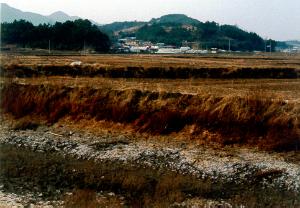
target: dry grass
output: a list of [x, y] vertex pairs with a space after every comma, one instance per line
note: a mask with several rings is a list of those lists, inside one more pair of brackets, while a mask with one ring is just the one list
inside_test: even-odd
[[169, 79], [206, 78], [247, 78], [274, 78], [278, 79], [299, 78], [300, 71], [299, 69], [274, 66], [269, 68], [261, 67], [235, 67], [230, 69], [223, 67], [218, 68], [212, 67], [197, 67], [195, 66], [191, 67], [186, 66], [182, 67], [178, 66], [160, 67], [131, 66], [123, 67], [106, 67], [94, 65], [73, 66], [67, 65], [46, 65], [40, 66], [8, 65], [10, 66], [3, 65], [1, 75], [7, 77], [15, 76], [18, 77], [28, 77], [51, 76], [70, 76], [75, 77], [79, 76], [88, 77], [98, 77], [121, 78], [165, 78]]
[[31, 119], [27, 117], [23, 117], [25, 118], [20, 119], [14, 124], [13, 129], [16, 130], [25, 130], [29, 129], [32, 130], [36, 130], [40, 124], [34, 121], [30, 120]]
[[42, 118], [52, 124], [67, 116], [74, 120], [89, 119], [103, 120], [122, 123], [131, 125], [136, 132], [144, 132], [155, 135], [168, 134], [182, 131], [186, 125], [195, 125], [194, 129], [189, 136], [197, 139], [197, 135], [201, 135], [203, 131], [207, 130], [218, 133], [219, 137], [213, 138], [211, 142], [217, 142], [221, 144], [246, 144], [259, 146], [265, 149], [286, 150], [297, 149], [299, 144], [299, 119], [300, 111], [298, 102], [290, 102], [259, 92], [254, 92], [239, 96], [226, 95], [220, 96], [209, 94], [194, 95], [168, 92], [152, 92], [133, 89], [125, 90], [97, 89], [89, 87], [75, 87], [44, 85], [25, 85], [12, 83], [3, 86], [1, 108], [6, 112], [12, 114], [16, 119], [31, 115]]
[[[152, 139], [165, 135], [183, 135], [193, 141], [203, 143], [217, 143], [223, 145], [233, 144], [259, 147], [266, 150], [298, 150], [300, 143], [300, 110], [299, 101], [300, 83], [298, 79], [289, 79], [299, 77], [300, 57], [237, 57], [153, 56], [77, 56], [69, 57], [7, 56], [1, 55], [1, 74], [11, 78], [4, 78], [1, 87], [1, 113], [7, 113], [15, 119], [14, 130], [35, 129], [41, 124], [52, 125], [62, 120], [87, 125], [93, 124], [95, 128], [101, 127], [117, 131], [126, 128], [137, 134], [149, 135]], [[239, 186], [209, 179], [202, 180], [191, 176], [183, 175], [163, 169], [156, 170], [139, 166], [119, 164], [110, 162], [96, 163], [92, 161], [77, 160], [54, 153], [40, 153], [14, 147], [1, 146], [0, 156], [1, 167], [0, 172], [6, 189], [13, 189], [12, 183], [16, 183], [18, 188], [32, 190], [37, 187], [50, 195], [55, 194], [57, 190], [75, 190], [73, 194], [64, 198], [68, 207], [103, 207], [114, 204], [119, 205], [119, 201], [114, 199], [99, 201], [96, 192], [100, 190], [112, 191], [124, 195], [128, 206], [133, 207], [166, 207], [175, 202], [180, 202], [190, 197], [225, 199], [235, 205], [243, 204], [250, 207], [283, 205], [284, 206], [298, 206], [294, 193], [282, 192], [277, 190], [263, 189], [259, 186], [262, 181], [283, 174], [279, 171], [256, 172], [251, 184], [246, 183]], [[127, 77], [172, 78], [188, 78], [192, 77], [219, 78], [290, 78], [286, 80], [263, 79], [259, 80], [239, 79], [235, 80], [195, 79], [123, 79]], [[85, 64], [76, 68], [70, 67], [69, 63], [80, 59]], [[114, 78], [88, 78], [101, 76]], [[53, 77], [48, 75], [62, 75]], [[33, 78], [19, 78], [37, 76]]]
[[[116, 55], [82, 56], [7, 56], [1, 55], [2, 65], [2, 75], [7, 76], [29, 77], [36, 76], [56, 76], [60, 75], [77, 76], [100, 77], [145, 78], [295, 78], [299, 77], [300, 66], [299, 63], [299, 56], [291, 57], [262, 57], [254, 56], [238, 57], [234, 56], [226, 57], [222, 56], [212, 57], [186, 56], [164, 56]], [[72, 67], [68, 64], [77, 60], [83, 61], [83, 65]]]
[[157, 92], [166, 92], [186, 94], [197, 95], [204, 95], [208, 94], [216, 96], [223, 96], [229, 94], [233, 96], [242, 96], [253, 92], [257, 92], [261, 94], [267, 94], [274, 97], [280, 97], [285, 100], [293, 102], [300, 102], [300, 79], [229, 79], [231, 80], [223, 79], [136, 79], [114, 78], [91, 78], [77, 77], [75, 78], [63, 76], [56, 76], [54, 77], [26, 78], [1, 78], [0, 80], [4, 83], [17, 83], [31, 85], [42, 85], [40, 84], [48, 85], [74, 87], [72, 88], [81, 87], [88, 87], [97, 89], [118, 90], [135, 90]]
[[122, 202], [118, 197], [114, 196], [98, 196], [95, 190], [87, 189], [75, 189], [71, 194], [65, 196], [64, 200], [63, 198], [64, 203], [64, 207], [69, 208], [98, 208], [103, 207], [103, 208], [107, 207], [119, 208], [124, 207]]
[[[223, 144], [243, 144], [259, 146], [265, 149], [285, 150], [298, 149], [299, 139], [299, 109], [300, 83], [298, 79], [300, 70], [299, 56], [288, 57], [272, 56], [209, 56], [205, 57], [193, 56], [108, 55], [86, 56], [9, 56], [1, 55], [2, 67], [1, 74], [9, 78], [3, 78], [1, 107], [3, 111], [12, 115], [17, 119], [24, 118], [19, 128], [31, 128], [25, 117], [32, 116], [52, 124], [67, 117], [75, 121], [88, 120], [104, 121], [123, 124], [130, 127], [135, 132], [147, 133], [151, 135], [182, 134], [190, 138]], [[190, 77], [219, 78], [243, 78], [241, 79], [185, 79]], [[72, 67], [68, 64], [76, 60], [81, 60], [84, 65]], [[290, 78], [286, 79], [243, 79], [246, 78]], [[205, 139], [202, 132], [210, 132], [211, 136]], [[32, 76], [38, 76], [33, 78], [19, 78]], [[164, 79], [166, 78], [185, 78], [183, 79]], [[112, 78], [95, 78], [100, 76]], [[140, 79], [146, 77], [155, 79]]]
[[[220, 187], [213, 187], [210, 180], [201, 181], [193, 177], [181, 175], [166, 169], [159, 170], [137, 166], [133, 163], [129, 165], [103, 161], [99, 164], [92, 161], [78, 160], [68, 157], [64, 157], [56, 153], [40, 153], [4, 145], [1, 148], [0, 160], [2, 164], [0, 175], [3, 180], [5, 190], [16, 192], [29, 190], [42, 191], [46, 197], [54, 197], [58, 189], [62, 192], [75, 190], [71, 196], [65, 196], [66, 203], [66, 207], [101, 207], [109, 201], [99, 201], [96, 192], [99, 191], [111, 191], [124, 195], [126, 199], [127, 203], [130, 207], [165, 207], [174, 202], [179, 202], [186, 198], [188, 194], [203, 195], [208, 195], [213, 196], [213, 193], [219, 192]], [[120, 203], [113, 199], [109, 202]], [[24, 184], [21, 186], [17, 183]]]
[[62, 65], [69, 64], [74, 61], [82, 61], [84, 64], [100, 66], [111, 66], [116, 67], [133, 66], [157, 67], [177, 66], [195, 68], [193, 67], [223, 68], [243, 67], [257, 68], [255, 67], [271, 68], [275, 66], [290, 68], [299, 68], [299, 62], [300, 56], [288, 56], [281, 54], [273, 56], [256, 56], [252, 55], [244, 56], [239, 56], [235, 55], [225, 56], [220, 55], [214, 56], [180, 55], [100, 55], [78, 56], [37, 56], [5, 55], [3, 52], [0, 57], [3, 65], [11, 65], [18, 64], [27, 66], [40, 65], [40, 66], [47, 65]]

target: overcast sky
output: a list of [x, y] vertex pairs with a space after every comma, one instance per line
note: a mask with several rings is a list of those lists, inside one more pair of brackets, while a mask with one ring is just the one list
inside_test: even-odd
[[181, 13], [200, 20], [201, 21], [215, 21], [222, 24], [235, 24], [248, 31], [256, 32], [264, 38], [268, 37], [278, 40], [289, 40], [296, 39], [300, 40], [300, 0], [83, 0], [5, 0], [0, 0], [0, 2], [4, 2], [18, 9], [25, 11], [29, 11], [39, 13], [44, 15], [48, 15], [56, 11], [63, 11], [70, 15], [79, 16], [83, 18], [93, 19], [101, 24], [110, 23], [116, 21], [149, 20], [153, 17], [159, 17], [166, 14], [175, 13]]

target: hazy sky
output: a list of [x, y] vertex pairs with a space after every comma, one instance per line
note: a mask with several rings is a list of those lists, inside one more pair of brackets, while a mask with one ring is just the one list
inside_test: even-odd
[[153, 17], [159, 17], [166, 14], [175, 13], [182, 13], [202, 21], [215, 21], [222, 24], [235, 24], [248, 31], [256, 32], [264, 38], [268, 37], [278, 40], [283, 40], [300, 39], [300, 0], [83, 0], [5, 0], [0, 0], [0, 2], [4, 2], [18, 9], [25, 11], [29, 11], [47, 15], [59, 10], [75, 16], [79, 16], [83, 18], [93, 19], [101, 24], [110, 23], [115, 21], [136, 20], [149, 20]]

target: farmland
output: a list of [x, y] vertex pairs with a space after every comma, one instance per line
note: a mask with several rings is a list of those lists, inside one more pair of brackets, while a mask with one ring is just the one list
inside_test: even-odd
[[[118, 205], [163, 207], [178, 204], [196, 204], [203, 206], [208, 203], [219, 205], [226, 202], [232, 205], [263, 206], [280, 204], [284, 206], [299, 206], [299, 154], [298, 150], [300, 143], [300, 56], [268, 55], [240, 55], [194, 56], [180, 55], [174, 56], [126, 55], [50, 56], [19, 55], [1, 54], [1, 111], [2, 115], [1, 140], [1, 160], [16, 163], [16, 170], [6, 162], [0, 174], [7, 191], [25, 193], [33, 188], [48, 194], [51, 200], [64, 200], [66, 205], [81, 199], [65, 197], [66, 192], [74, 191], [72, 197], [80, 195], [97, 198], [99, 191], [112, 191], [124, 198], [107, 197]], [[42, 168], [36, 168], [46, 164], [56, 168], [49, 170], [49, 174], [59, 175], [59, 183], [65, 180], [65, 185], [59, 186], [50, 180], [44, 185], [45, 175]], [[22, 188], [18, 187], [18, 181], [27, 181], [33, 177], [35, 182], [30, 181]], [[32, 163], [28, 162], [25, 154], [30, 156]], [[177, 183], [170, 182], [170, 178], [176, 178]], [[80, 64], [71, 66], [71, 62], [80, 62]], [[22, 177], [21, 170], [26, 170]], [[110, 164], [109, 168], [102, 164]], [[60, 190], [59, 195], [54, 190]]]

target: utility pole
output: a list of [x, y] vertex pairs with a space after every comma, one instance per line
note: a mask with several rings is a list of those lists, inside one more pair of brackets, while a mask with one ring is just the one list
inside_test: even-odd
[[264, 41], [265, 45], [265, 54], [267, 50], [267, 43], [266, 42], [267, 40]]
[[266, 37], [264, 42], [265, 44], [265, 54], [267, 51], [267, 41], [268, 37]]
[[85, 39], [84, 41], [83, 50], [84, 55], [86, 55], [85, 43]]
[[85, 48], [85, 39], [84, 41], [84, 46], [83, 51], [84, 49], [84, 55], [86, 55]]
[[270, 54], [272, 51], [272, 40], [270, 38]]
[[231, 40], [229, 38], [228, 45], [228, 51], [231, 52]]
[[51, 40], [49, 38], [48, 47], [48, 52], [50, 55], [51, 51]]

